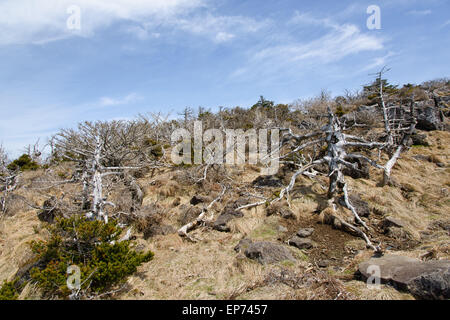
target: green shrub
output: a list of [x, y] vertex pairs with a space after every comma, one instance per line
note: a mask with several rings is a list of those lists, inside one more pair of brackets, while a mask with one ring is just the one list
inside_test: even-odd
[[152, 147], [151, 152], [151, 153], [154, 157], [159, 158], [163, 156], [163, 152], [162, 147], [161, 145], [156, 145]]
[[338, 105], [336, 108], [336, 114], [338, 117], [342, 117], [346, 113], [341, 105]]
[[15, 281], [11, 282], [4, 281], [4, 282], [0, 289], [0, 300], [15, 300], [17, 299], [19, 295], [15, 286], [16, 284], [16, 282]]
[[12, 171], [19, 170], [24, 171], [31, 170], [35, 170], [39, 168], [38, 164], [32, 160], [30, 156], [26, 154], [23, 154], [22, 156], [10, 163], [7, 167], [8, 169]]
[[56, 223], [47, 227], [50, 233], [50, 238], [46, 241], [32, 241], [31, 246], [32, 250], [37, 256], [36, 267], [30, 270], [30, 276], [47, 295], [56, 295], [62, 298], [67, 298], [71, 293], [66, 283], [67, 279], [67, 268], [73, 264], [80, 268], [81, 275], [80, 279], [81, 290], [88, 294], [99, 294], [110, 290], [114, 287], [125, 282], [127, 277], [136, 272], [138, 266], [151, 260], [153, 256], [153, 252], [140, 253], [133, 250], [130, 241], [118, 242], [121, 230], [116, 221], [111, 221], [107, 224], [101, 221], [92, 221], [85, 218], [76, 216], [68, 219], [58, 219]]

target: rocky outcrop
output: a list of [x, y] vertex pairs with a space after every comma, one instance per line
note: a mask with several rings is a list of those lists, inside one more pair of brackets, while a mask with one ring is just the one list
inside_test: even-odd
[[56, 217], [61, 215], [60, 211], [57, 208], [57, 201], [56, 199], [53, 195], [52, 197], [44, 201], [42, 208], [38, 213], [37, 215], [39, 220], [43, 222], [52, 223], [53, 223]]
[[181, 214], [178, 220], [178, 221], [180, 225], [185, 225], [195, 219], [201, 214], [202, 210], [201, 208], [193, 206], [189, 206], [183, 205], [184, 206], [180, 207]]
[[309, 237], [313, 234], [314, 230], [314, 228], [304, 228], [300, 229], [297, 233], [297, 236], [301, 238], [305, 238]]
[[245, 256], [250, 259], [255, 260], [262, 264], [269, 264], [288, 260], [291, 261], [296, 261], [292, 254], [290, 250], [286, 247], [282, 245], [275, 243], [263, 241], [254, 242], [248, 239], [244, 239], [246, 240], [242, 240], [238, 246], [240, 246], [239, 250], [242, 250], [245, 246], [244, 252]]
[[407, 228], [408, 228], [408, 225], [403, 221], [396, 218], [390, 216], [383, 219], [380, 224], [380, 228], [384, 231], [384, 233], [390, 237], [398, 239], [402, 239], [406, 240], [411, 238], [411, 235]]
[[349, 168], [347, 167], [343, 169], [343, 173], [344, 175], [352, 177], [354, 179], [369, 179], [370, 177], [370, 165], [365, 162], [363, 162], [358, 160], [354, 162], [357, 163], [357, 168]]
[[426, 134], [413, 133], [415, 134], [411, 135], [412, 145], [421, 146], [429, 146], [429, 141], [428, 143]]
[[299, 249], [311, 249], [316, 246], [314, 242], [312, 240], [304, 238], [301, 238], [297, 236], [295, 236], [288, 240], [288, 244], [295, 247]]
[[409, 292], [419, 299], [450, 299], [450, 260], [440, 260], [422, 261], [408, 257], [391, 255], [387, 255], [379, 258], [373, 258], [359, 265], [358, 270], [365, 280], [373, 275], [368, 271], [373, 270], [373, 266], [379, 267], [380, 273], [380, 282], [394, 285], [397, 289]]
[[204, 203], [210, 203], [213, 199], [211, 197], [199, 195], [195, 195], [191, 198], [190, 203], [191, 205], [196, 206], [197, 204]]
[[283, 184], [281, 180], [277, 177], [272, 175], [267, 175], [269, 176], [260, 176], [255, 179], [252, 183], [254, 186], [261, 187], [279, 187], [283, 186]]
[[213, 224], [213, 228], [216, 230], [223, 232], [230, 232], [230, 228], [227, 226], [228, 222], [236, 218], [242, 217], [244, 216], [242, 212], [240, 211], [236, 211], [229, 208], [223, 211]]
[[[362, 200], [360, 196], [356, 194], [351, 194], [353, 195], [349, 195], [349, 200], [351, 205], [354, 207], [360, 217], [369, 217], [370, 213], [370, 209], [368, 204], [366, 201]], [[343, 196], [339, 198], [339, 204], [345, 207], [346, 206], [345, 201]]]
[[165, 235], [172, 234], [176, 233], [176, 229], [174, 227], [167, 225], [152, 225], [144, 230], [143, 234], [145, 239], [160, 235]]
[[436, 105], [436, 101], [432, 99], [431, 100], [416, 102], [415, 105], [415, 114], [417, 121], [416, 128], [420, 130], [430, 131], [437, 130], [444, 130], [444, 115], [439, 105]]

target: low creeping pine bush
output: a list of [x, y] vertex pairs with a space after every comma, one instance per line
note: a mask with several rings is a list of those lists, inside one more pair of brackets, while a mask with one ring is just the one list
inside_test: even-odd
[[1, 287], [0, 288], [0, 300], [15, 300], [18, 298], [19, 294], [17, 291], [16, 286], [16, 282], [14, 281], [10, 282], [4, 281]]
[[81, 287], [79, 291], [88, 296], [94, 296], [108, 291], [125, 282], [127, 277], [133, 274], [142, 263], [150, 261], [153, 257], [153, 252], [135, 252], [130, 241], [118, 241], [122, 230], [118, 225], [117, 221], [112, 220], [106, 224], [102, 221], [92, 221], [80, 216], [57, 219], [55, 224], [47, 227], [50, 233], [50, 238], [45, 241], [34, 241], [30, 244], [33, 252], [37, 255], [35, 267], [30, 270], [30, 277], [43, 291], [46, 296], [56, 296], [67, 299], [72, 292], [67, 286], [67, 268], [72, 265], [79, 266], [81, 274], [80, 281]]

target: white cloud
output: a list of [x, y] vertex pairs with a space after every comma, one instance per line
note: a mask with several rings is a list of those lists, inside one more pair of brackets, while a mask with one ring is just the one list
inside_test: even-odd
[[249, 17], [239, 16], [217, 16], [207, 13], [206, 14], [198, 15], [188, 18], [180, 18], [174, 17], [171, 19], [164, 22], [165, 25], [177, 29], [196, 35], [203, 36], [211, 39], [212, 41], [220, 43], [229, 41], [238, 35], [255, 33], [270, 24], [269, 20], [258, 21]]
[[[260, 78], [271, 78], [277, 75], [286, 74], [290, 72], [300, 72], [306, 68], [328, 65], [333, 62], [336, 62], [350, 56], [363, 52], [378, 51], [384, 48], [384, 40], [375, 33], [371, 33], [362, 31], [355, 25], [351, 24], [338, 24], [333, 19], [327, 18], [318, 19], [308, 14], [301, 14], [296, 12], [292, 19], [286, 23], [291, 29], [293, 23], [305, 29], [307, 33], [310, 29], [316, 31], [320, 30], [322, 35], [309, 41], [298, 40], [290, 38], [282, 43], [265, 46], [261, 49], [249, 53], [249, 62], [231, 73], [230, 77], [234, 80], [241, 78], [258, 76]], [[378, 63], [383, 62], [379, 59]]]
[[136, 102], [142, 99], [142, 97], [141, 97], [135, 93], [131, 93], [126, 96], [122, 98], [118, 98], [104, 97], [100, 98], [99, 104], [103, 107], [111, 106], [126, 105], [131, 103]]
[[384, 56], [375, 58], [372, 61], [372, 62], [362, 69], [363, 72], [384, 66], [386, 66], [389, 58], [393, 56], [397, 55], [397, 54], [393, 52], [390, 52]]
[[235, 35], [224, 32], [218, 32], [215, 38], [216, 42], [220, 43], [229, 41], [235, 37]]
[[450, 25], [450, 20], [448, 20], [444, 23], [443, 24], [441, 27], [442, 28], [447, 26]]
[[408, 14], [413, 15], [429, 15], [433, 12], [430, 10], [412, 10], [408, 12]]
[[[176, 16], [184, 14], [194, 9], [202, 7], [204, 0], [82, 0], [3, 0], [0, 4], [0, 45], [28, 43], [42, 43], [70, 37], [74, 35], [89, 36], [95, 33], [98, 29], [106, 27], [115, 22], [121, 20], [140, 22], [147, 20], [157, 20], [172, 19]], [[70, 15], [66, 10], [73, 5], [78, 6], [81, 10], [81, 30], [75, 32], [67, 28], [67, 20]]]
[[[121, 31], [131, 34], [141, 40], [161, 37], [160, 31], [156, 33], [155, 29], [174, 29], [209, 38], [213, 42], [220, 43], [230, 41], [240, 34], [252, 33], [261, 29], [267, 23], [241, 16], [216, 16], [207, 11], [212, 9], [205, 4], [210, 0], [49, 0], [3, 0], [0, 4], [0, 45], [21, 44], [41, 44], [76, 36], [89, 37], [117, 22], [125, 22], [125, 26], [121, 26]], [[66, 10], [73, 5], [80, 7], [80, 30], [68, 30], [67, 21], [71, 15]], [[200, 9], [209, 8], [206, 12]]]
[[123, 29], [124, 32], [133, 35], [140, 40], [147, 40], [151, 38], [156, 39], [160, 38], [161, 34], [156, 32], [151, 32], [147, 29], [141, 26], [137, 25], [132, 25], [134, 26], [128, 26]]

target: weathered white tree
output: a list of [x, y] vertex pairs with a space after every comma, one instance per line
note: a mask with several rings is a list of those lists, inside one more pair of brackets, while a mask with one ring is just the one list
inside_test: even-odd
[[19, 171], [12, 171], [7, 168], [8, 157], [4, 148], [0, 144], [0, 190], [1, 194], [0, 199], [0, 210], [2, 214], [5, 214], [8, 209], [8, 200], [10, 193], [15, 190], [17, 186], [20, 173]]
[[383, 85], [383, 75], [390, 70], [384, 67], [381, 71], [377, 73], [377, 77], [376, 81], [379, 85], [378, 91], [380, 102], [380, 106], [382, 111], [386, 136], [386, 144], [385, 148], [389, 156], [389, 161], [384, 165], [383, 185], [391, 184], [391, 172], [403, 151], [407, 150], [409, 138], [414, 132], [417, 123], [414, 112], [414, 94], [411, 98], [409, 112], [409, 114], [403, 110], [402, 106], [394, 105], [387, 105]]
[[[374, 141], [367, 141], [360, 137], [344, 133], [341, 123], [334, 113], [328, 107], [328, 123], [321, 128], [312, 132], [301, 135], [294, 134], [291, 129], [282, 129], [285, 133], [280, 143], [280, 149], [286, 146], [290, 146], [290, 151], [280, 157], [280, 162], [294, 165], [297, 169], [292, 176], [288, 185], [281, 190], [279, 196], [273, 200], [266, 199], [250, 204], [242, 206], [235, 210], [247, 209], [256, 206], [262, 205], [268, 202], [272, 204], [285, 198], [290, 206], [290, 193], [293, 189], [297, 179], [301, 174], [310, 177], [317, 175], [314, 167], [325, 164], [328, 168], [329, 184], [328, 193], [329, 202], [335, 211], [338, 201], [336, 196], [342, 192], [345, 204], [345, 207], [351, 211], [354, 217], [354, 224], [349, 223], [337, 215], [335, 217], [344, 226], [360, 236], [364, 239], [369, 247], [376, 251], [380, 251], [380, 247], [374, 245], [366, 234], [359, 226], [368, 231], [369, 227], [360, 217], [357, 211], [352, 204], [349, 198], [348, 186], [343, 172], [346, 167], [353, 170], [358, 170], [358, 162], [365, 162], [379, 169], [383, 169], [383, 167], [367, 156], [354, 150], [369, 150], [377, 148], [383, 148], [387, 144]], [[314, 150], [321, 150], [323, 146], [326, 146], [326, 153], [322, 156], [318, 156]], [[309, 149], [310, 152], [308, 161], [304, 155], [298, 156], [300, 152], [304, 151]]]
[[93, 219], [103, 219], [106, 223], [109, 217], [104, 207], [115, 205], [106, 199], [104, 189], [105, 176], [116, 175], [129, 187], [134, 199], [139, 207], [143, 197], [143, 192], [132, 175], [127, 171], [140, 169], [145, 166], [160, 166], [156, 158], [151, 159], [152, 145], [145, 144], [147, 128], [136, 122], [100, 122], [95, 124], [89, 123], [80, 124], [78, 130], [64, 130], [52, 139], [55, 150], [56, 156], [78, 163], [79, 178], [82, 184], [81, 205], [83, 210], [91, 210], [86, 214]]
[[82, 168], [82, 183], [83, 187], [82, 194], [82, 208], [86, 210], [90, 202], [90, 211], [86, 213], [86, 216], [91, 219], [104, 220], [106, 224], [108, 221], [108, 215], [104, 208], [107, 206], [115, 207], [114, 203], [108, 201], [104, 194], [103, 189], [104, 182], [103, 181], [106, 176], [122, 174], [124, 170], [132, 170], [139, 169], [139, 167], [134, 167], [118, 166], [116, 167], [103, 165], [105, 157], [104, 152], [104, 146], [101, 142], [100, 136], [95, 137], [95, 145], [90, 149], [81, 149], [72, 147], [69, 145], [58, 144], [58, 148], [65, 148], [67, 153], [75, 154], [75, 157], [65, 156], [68, 159], [79, 163]]

